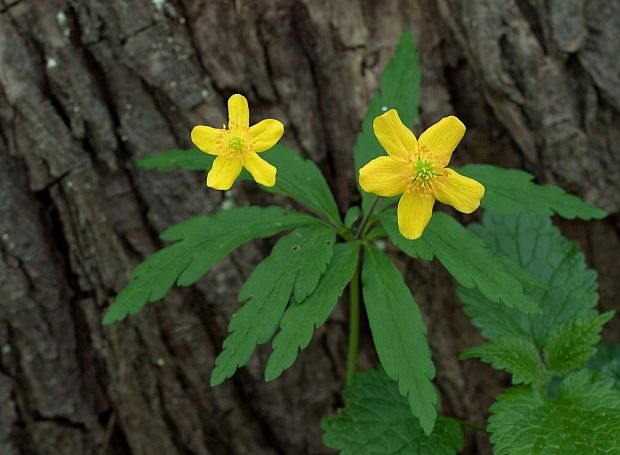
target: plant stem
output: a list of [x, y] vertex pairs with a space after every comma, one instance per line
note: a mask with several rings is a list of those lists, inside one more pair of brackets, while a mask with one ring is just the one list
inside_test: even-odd
[[349, 286], [349, 326], [346, 369], [346, 385], [351, 385], [357, 370], [357, 363], [359, 340], [360, 310], [360, 262], [358, 261], [354, 274]]
[[370, 217], [376, 208], [378, 204], [379, 200], [379, 197], [375, 196], [375, 198], [370, 208], [366, 214], [364, 216], [358, 227], [358, 228], [355, 233], [355, 238], [359, 238], [359, 236], [363, 231], [364, 233], [364, 229], [370, 218]]
[[471, 429], [475, 431], [482, 432], [486, 433], [487, 432], [485, 428], [471, 422], [463, 420], [459, 420], [459, 424], [460, 423], [462, 427]]

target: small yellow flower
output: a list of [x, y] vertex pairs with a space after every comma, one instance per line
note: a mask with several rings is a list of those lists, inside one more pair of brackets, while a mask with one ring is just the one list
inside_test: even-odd
[[373, 126], [376, 137], [389, 156], [382, 156], [371, 161], [360, 169], [360, 185], [364, 191], [386, 197], [396, 196], [402, 193], [398, 206], [398, 224], [401, 234], [408, 239], [420, 238], [431, 217], [433, 206], [436, 199], [464, 213], [471, 213], [478, 208], [485, 191], [484, 186], [472, 179], [461, 175], [446, 167], [450, 160], [452, 153], [464, 135], [466, 126], [454, 116], [445, 117], [422, 133], [418, 141], [412, 132], [402, 123], [396, 110], [392, 109], [374, 119]]
[[249, 122], [249, 109], [247, 100], [243, 95], [235, 94], [228, 99], [229, 124], [220, 129], [202, 125], [194, 127], [191, 133], [192, 142], [203, 152], [216, 156], [211, 169], [207, 176], [206, 186], [219, 190], [229, 190], [244, 166], [257, 183], [270, 187], [275, 185], [277, 171], [275, 167], [264, 160], [257, 154], [272, 148], [283, 135], [284, 127], [282, 123], [273, 119], [265, 119], [250, 127]]

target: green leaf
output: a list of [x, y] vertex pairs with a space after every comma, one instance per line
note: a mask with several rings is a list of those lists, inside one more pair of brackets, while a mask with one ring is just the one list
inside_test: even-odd
[[333, 195], [322, 173], [313, 161], [301, 158], [295, 151], [282, 145], [278, 144], [270, 150], [260, 155], [278, 169], [276, 183], [273, 188], [262, 187], [268, 191], [285, 195], [299, 202], [316, 213], [323, 214], [334, 224], [338, 227], [342, 224], [337, 206]]
[[600, 333], [603, 325], [613, 317], [614, 312], [607, 312], [594, 317], [586, 318], [581, 318], [573, 321], [569, 321], [555, 328], [550, 334], [544, 346], [544, 356], [548, 367], [558, 374], [562, 375], [578, 369], [584, 368], [590, 357], [595, 354], [596, 350], [594, 346], [600, 339]]
[[299, 303], [293, 302], [286, 310], [280, 322], [280, 330], [273, 340], [273, 351], [269, 358], [265, 372], [265, 381], [270, 381], [280, 376], [282, 372], [293, 364], [299, 350], [305, 348], [310, 342], [314, 328], [318, 328], [325, 322], [335, 306], [344, 288], [352, 278], [358, 259], [359, 245], [356, 241], [347, 243], [337, 244], [334, 249], [334, 253], [328, 267], [318, 284], [315, 291], [306, 299]]
[[322, 424], [324, 431], [323, 441], [327, 446], [340, 451], [340, 455], [455, 455], [463, 449], [463, 435], [458, 421], [449, 418], [439, 417], [432, 435], [425, 435], [416, 419], [412, 416], [407, 400], [400, 395], [397, 384], [382, 371], [372, 370], [357, 374], [352, 384], [345, 389], [344, 394], [347, 405], [337, 414], [323, 419]]
[[506, 169], [490, 165], [477, 165], [471, 164], [460, 168], [459, 172], [480, 182], [485, 186], [485, 195], [482, 201], [483, 208], [505, 215], [517, 215], [527, 212], [550, 216], [556, 213], [561, 216], [568, 219], [580, 218], [586, 220], [604, 218], [608, 213], [572, 195], [568, 194], [561, 188], [551, 185], [538, 185], [532, 182], [533, 176], [525, 171], [514, 169]]
[[345, 218], [344, 223], [347, 228], [351, 228], [355, 222], [356, 221], [357, 221], [361, 213], [360, 207], [358, 206], [351, 206], [347, 211], [345, 215]]
[[364, 301], [377, 354], [388, 376], [397, 381], [402, 395], [407, 397], [413, 414], [418, 417], [421, 426], [428, 435], [432, 432], [436, 416], [437, 396], [431, 381], [435, 375], [435, 370], [426, 338], [426, 330], [418, 307], [396, 266], [382, 253], [370, 244], [365, 251], [362, 275]]
[[200, 170], [210, 170], [215, 157], [202, 152], [193, 146], [189, 150], [175, 149], [170, 150], [160, 153], [147, 155], [137, 160], [139, 166], [143, 168], [163, 172], [179, 169]]
[[529, 297], [540, 306], [541, 313], [537, 315], [527, 315], [518, 310], [496, 305], [476, 290], [460, 288], [457, 293], [465, 305], [465, 310], [487, 339], [494, 340], [507, 336], [520, 336], [531, 339], [540, 350], [543, 346], [548, 335], [555, 327], [578, 318], [587, 318], [597, 315], [594, 310], [598, 297], [596, 290], [596, 273], [587, 268], [584, 256], [576, 244], [563, 237], [557, 228], [553, 227], [548, 217], [531, 214], [523, 214], [518, 217], [507, 216], [486, 212], [482, 225], [474, 225], [470, 228], [484, 241], [495, 254], [506, 257], [524, 268], [545, 287], [534, 286], [526, 290]]
[[616, 388], [620, 389], [620, 345], [599, 345], [595, 355], [588, 361], [588, 368], [591, 370], [607, 376], [612, 379], [615, 383]]
[[555, 455], [578, 454], [598, 455], [620, 453], [620, 439], [617, 434], [620, 427], [620, 391], [613, 388], [613, 381], [603, 376], [598, 376], [586, 371], [581, 371], [568, 376], [562, 383], [554, 400], [550, 399], [527, 386], [513, 388], [504, 393], [491, 408], [492, 415], [488, 422], [495, 455]]
[[461, 359], [475, 358], [479, 358], [483, 361], [492, 365], [494, 368], [506, 371], [513, 375], [512, 380], [512, 384], [527, 383], [531, 383], [542, 384], [547, 383], [550, 377], [541, 359], [537, 348], [530, 340], [518, 337], [505, 337], [493, 342], [470, 348], [461, 355]]
[[[419, 100], [419, 89], [421, 73], [418, 62], [418, 55], [410, 31], [405, 31], [402, 35], [392, 58], [385, 68], [382, 75], [379, 89], [370, 100], [365, 117], [363, 118], [361, 130], [357, 137], [354, 152], [354, 157], [356, 173], [356, 181], [359, 169], [371, 160], [386, 153], [380, 145], [375, 137], [372, 125], [375, 118], [388, 110], [393, 108], [397, 110], [401, 119], [405, 125], [411, 126], [417, 115]], [[360, 192], [362, 196], [362, 208], [366, 214], [376, 196], [366, 193], [360, 187]]]
[[476, 288], [492, 302], [502, 302], [505, 306], [517, 308], [522, 311], [533, 313], [539, 311], [537, 307], [525, 293], [521, 282], [505, 269], [505, 261], [492, 253], [481, 240], [448, 215], [440, 212], [435, 212], [422, 237], [417, 240], [409, 240], [403, 237], [398, 230], [396, 218], [394, 211], [387, 211], [378, 216], [392, 242], [410, 257], [429, 260], [436, 256], [452, 276], [465, 288]]
[[238, 300], [247, 302], [231, 318], [228, 329], [229, 333], [223, 344], [223, 350], [216, 359], [216, 365], [211, 376], [211, 385], [218, 385], [228, 378], [233, 376], [237, 368], [246, 364], [258, 344], [266, 343], [274, 333], [292, 295], [297, 299], [302, 300], [315, 289], [332, 256], [336, 232], [323, 225], [301, 227], [279, 240], [268, 257], [256, 267], [241, 289]]
[[160, 300], [176, 282], [183, 287], [194, 283], [208, 272], [210, 268], [239, 246], [254, 238], [264, 238], [303, 225], [321, 223], [316, 218], [296, 212], [291, 212], [275, 207], [244, 207], [229, 210], [212, 215], [197, 217], [173, 226], [161, 234], [161, 239], [176, 242], [152, 255], [134, 269], [132, 282], [118, 294], [117, 298], [106, 313], [103, 323], [107, 324], [124, 319], [127, 315], [137, 313], [146, 303]]

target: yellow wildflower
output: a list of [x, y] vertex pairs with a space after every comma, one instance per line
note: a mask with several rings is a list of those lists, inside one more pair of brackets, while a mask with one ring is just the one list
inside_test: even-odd
[[373, 126], [376, 137], [389, 156], [382, 156], [371, 161], [360, 169], [360, 185], [364, 191], [386, 197], [402, 194], [398, 206], [398, 224], [401, 234], [408, 239], [417, 239], [421, 236], [432, 215], [432, 210], [436, 199], [464, 213], [471, 213], [478, 208], [485, 191], [484, 186], [472, 179], [461, 175], [447, 167], [453, 152], [465, 133], [465, 127], [462, 122], [453, 116], [446, 117], [423, 132], [418, 141], [410, 130], [402, 123], [396, 110], [392, 109], [374, 119]]
[[284, 127], [282, 123], [273, 119], [265, 119], [250, 127], [249, 122], [249, 109], [247, 100], [243, 95], [235, 94], [228, 99], [229, 124], [221, 129], [200, 125], [194, 127], [191, 133], [192, 142], [203, 152], [216, 156], [211, 169], [207, 176], [206, 186], [219, 190], [229, 190], [244, 166], [259, 184], [270, 187], [275, 185], [277, 171], [275, 167], [264, 160], [257, 154], [272, 148], [283, 135]]

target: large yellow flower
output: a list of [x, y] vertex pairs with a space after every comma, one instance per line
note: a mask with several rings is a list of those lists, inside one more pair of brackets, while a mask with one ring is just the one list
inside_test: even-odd
[[421, 236], [432, 215], [432, 210], [436, 199], [464, 213], [471, 213], [477, 209], [484, 194], [484, 186], [472, 179], [461, 175], [447, 167], [453, 152], [465, 133], [465, 127], [462, 122], [453, 116], [446, 117], [426, 130], [417, 141], [413, 133], [402, 123], [396, 110], [391, 109], [374, 120], [373, 126], [376, 137], [389, 156], [382, 156], [371, 161], [360, 169], [360, 185], [364, 191], [386, 197], [402, 194], [398, 206], [398, 224], [401, 234], [408, 239], [417, 239]]
[[284, 127], [278, 120], [270, 119], [263, 120], [253, 126], [249, 127], [249, 109], [247, 100], [243, 95], [235, 94], [228, 99], [229, 124], [220, 129], [202, 125], [194, 127], [191, 133], [192, 142], [203, 152], [216, 156], [211, 169], [208, 174], [206, 183], [209, 187], [219, 190], [229, 190], [244, 166], [250, 173], [256, 182], [268, 187], [275, 186], [277, 169], [257, 154], [272, 148], [283, 135]]

